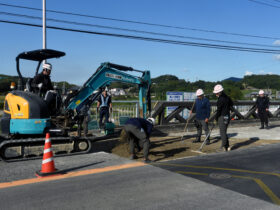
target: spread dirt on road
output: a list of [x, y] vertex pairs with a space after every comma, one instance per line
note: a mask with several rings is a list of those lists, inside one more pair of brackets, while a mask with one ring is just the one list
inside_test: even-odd
[[[166, 137], [151, 137], [151, 145], [149, 158], [154, 161], [159, 161], [175, 159], [185, 157], [195, 156], [202, 155], [209, 153], [216, 153], [222, 151], [219, 151], [221, 144], [221, 140], [217, 138], [213, 138], [210, 140], [211, 144], [209, 145], [204, 145], [204, 146], [200, 153], [199, 149], [202, 143], [203, 142], [197, 143], [191, 143], [195, 139], [194, 137], [186, 138], [181, 139], [181, 137], [175, 137], [170, 136]], [[259, 140], [258, 138], [242, 139], [230, 138], [229, 140], [231, 149], [234, 150], [244, 149], [249, 147], [253, 147], [267, 144], [271, 144], [280, 143], [280, 140]], [[123, 142], [119, 142], [112, 148], [111, 152], [122, 157], [129, 157], [128, 144]], [[142, 151], [137, 153], [137, 157], [141, 160], [143, 159], [143, 155]]]

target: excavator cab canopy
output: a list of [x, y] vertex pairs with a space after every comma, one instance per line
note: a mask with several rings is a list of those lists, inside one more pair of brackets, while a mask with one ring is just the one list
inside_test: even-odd
[[38, 49], [40, 50], [36, 50], [25, 52], [20, 53], [17, 57], [16, 60], [21, 59], [36, 61], [42, 61], [48, 59], [55, 58], [59, 58], [66, 55], [65, 54], [65, 53], [60, 51], [49, 49]]
[[65, 54], [64, 52], [50, 49], [38, 49], [40, 50], [36, 50], [24, 52], [20, 53], [16, 58], [17, 71], [19, 78], [19, 83], [20, 81], [19, 88], [19, 89], [23, 89], [23, 78], [20, 69], [20, 59], [30, 60], [33, 61], [37, 61], [38, 63], [36, 70], [35, 75], [37, 75], [42, 61], [45, 60], [55, 58], [59, 58], [65, 56]]

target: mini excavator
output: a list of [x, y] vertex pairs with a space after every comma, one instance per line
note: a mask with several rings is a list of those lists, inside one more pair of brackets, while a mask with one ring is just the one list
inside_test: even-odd
[[[90, 107], [98, 98], [104, 88], [115, 82], [119, 82], [133, 84], [137, 84], [139, 88], [139, 116], [144, 118], [148, 117], [148, 112], [151, 113], [150, 87], [151, 83], [150, 72], [133, 69], [133, 68], [107, 62], [101, 64], [89, 79], [84, 84], [80, 89], [68, 94], [63, 99], [58, 91], [52, 91], [50, 95], [51, 99], [47, 98], [48, 92], [44, 98], [34, 91], [32, 87], [32, 79], [28, 79], [26, 84], [20, 70], [20, 59], [28, 60], [38, 62], [35, 74], [37, 76], [41, 63], [45, 60], [62, 57], [66, 54], [60, 51], [48, 49], [42, 49], [20, 53], [16, 58], [16, 66], [19, 79], [17, 89], [11, 91], [5, 96], [4, 107], [4, 113], [1, 119], [1, 127], [2, 133], [0, 137], [0, 157], [5, 161], [9, 161], [29, 159], [31, 158], [25, 154], [25, 147], [29, 147], [43, 145], [45, 140], [45, 136], [47, 132], [51, 133], [52, 139], [52, 144], [63, 144], [74, 145], [71, 154], [88, 153], [92, 147], [91, 143], [97, 136], [82, 136], [83, 123]], [[15, 156], [9, 157], [6, 154], [8, 149], [14, 147], [21, 147], [21, 152]], [[129, 71], [140, 73], [141, 77], [128, 74]]]

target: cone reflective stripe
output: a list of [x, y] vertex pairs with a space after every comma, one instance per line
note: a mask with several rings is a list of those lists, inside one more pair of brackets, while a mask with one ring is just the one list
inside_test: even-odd
[[43, 164], [53, 161], [53, 158], [48, 158], [50, 159], [43, 160], [42, 163]]
[[43, 156], [42, 165], [41, 171], [37, 172], [36, 172], [38, 176], [44, 176], [51, 175], [59, 173], [55, 167], [53, 156], [53, 153], [51, 143], [50, 135], [51, 134], [47, 133], [46, 136], [44, 148], [44, 152]]

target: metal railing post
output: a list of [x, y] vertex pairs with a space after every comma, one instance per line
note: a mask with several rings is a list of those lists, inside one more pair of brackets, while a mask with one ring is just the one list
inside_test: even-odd
[[138, 119], [139, 115], [139, 102], [136, 102], [136, 110], [135, 108], [136, 112], [135, 115]]

